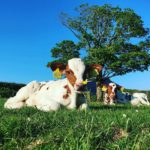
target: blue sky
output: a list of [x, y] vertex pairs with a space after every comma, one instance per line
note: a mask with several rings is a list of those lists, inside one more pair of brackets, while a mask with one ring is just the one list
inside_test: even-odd
[[[27, 83], [33, 80], [42, 81], [53, 79], [51, 71], [48, 69], [46, 67], [47, 62], [51, 60], [50, 53], [50, 49], [58, 42], [69, 39], [77, 41], [70, 31], [69, 31], [62, 25], [60, 21], [59, 16], [61, 12], [65, 12], [74, 15], [74, 8], [81, 4], [85, 3], [102, 5], [107, 3], [113, 6], [118, 6], [122, 8], [126, 8], [127, 7], [132, 9], [141, 16], [143, 20], [146, 27], [150, 27], [150, 20], [149, 16], [150, 12], [150, 0], [86, 0], [1, 0], [0, 3], [0, 81], [12, 82], [23, 83]], [[144, 72], [130, 73], [126, 75], [113, 78], [114, 81], [126, 88], [143, 89], [150, 89], [150, 71], [146, 71]]]

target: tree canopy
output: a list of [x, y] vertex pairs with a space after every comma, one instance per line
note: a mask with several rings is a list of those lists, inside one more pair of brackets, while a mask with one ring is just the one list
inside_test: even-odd
[[74, 10], [79, 14], [74, 16], [70, 16], [64, 13], [61, 14], [61, 18], [62, 24], [70, 30], [75, 36], [79, 41], [76, 45], [73, 41], [63, 41], [57, 44], [51, 51], [52, 55], [56, 60], [60, 61], [65, 62], [69, 59], [75, 57], [79, 57], [79, 50], [85, 50], [87, 55], [84, 59], [86, 63], [97, 63], [103, 65], [103, 69], [102, 76], [104, 78], [109, 78], [114, 76], [121, 75], [131, 72], [136, 71], [141, 71], [148, 70], [150, 63], [150, 56], [149, 52], [150, 48], [150, 43], [149, 28], [145, 28], [142, 20], [140, 16], [138, 15], [132, 10], [128, 8], [124, 9], [117, 7], [112, 7], [111, 5], [97, 6], [99, 5], [90, 6], [87, 4], [83, 4]]
[[[61, 42], [56, 44], [56, 46], [51, 49], [51, 54], [54, 59], [55, 57], [55, 60], [53, 62], [60, 62], [66, 64], [68, 60], [75, 57], [79, 57], [80, 54], [79, 53], [80, 47], [73, 42], [74, 41], [68, 40], [64, 40]], [[46, 65], [49, 67], [49, 66], [52, 62], [50, 62]]]

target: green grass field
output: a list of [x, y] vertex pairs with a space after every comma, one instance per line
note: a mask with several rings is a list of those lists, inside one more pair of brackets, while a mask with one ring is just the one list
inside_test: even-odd
[[132, 107], [128, 105], [105, 106], [98, 104], [94, 103], [90, 104], [90, 109], [86, 111], [70, 110], [60, 110], [56, 112], [42, 112], [32, 108], [25, 108], [18, 110], [7, 110], [2, 107], [5, 101], [4, 99], [0, 99], [0, 149], [8, 150], [9, 149], [44, 149], [82, 150], [109, 149], [127, 150], [129, 149], [136, 150], [146, 150], [150, 149], [150, 107]]

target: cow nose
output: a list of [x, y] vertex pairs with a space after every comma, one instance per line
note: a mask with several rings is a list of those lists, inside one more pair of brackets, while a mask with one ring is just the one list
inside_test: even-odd
[[76, 86], [79, 87], [83, 86], [83, 80], [79, 80], [76, 82]]
[[77, 88], [78, 87], [81, 87], [83, 85], [82, 82], [80, 82], [76, 83]]

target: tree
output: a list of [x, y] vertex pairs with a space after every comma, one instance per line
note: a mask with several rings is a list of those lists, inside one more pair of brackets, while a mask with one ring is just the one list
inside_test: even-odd
[[[70, 16], [64, 13], [61, 14], [61, 18], [62, 24], [70, 30], [80, 42], [76, 46], [81, 50], [85, 50], [87, 55], [85, 58], [85, 63], [95, 63], [103, 65], [103, 70], [101, 74], [97, 78], [97, 88], [100, 84], [100, 81], [109, 78], [120, 75], [123, 75], [130, 72], [148, 70], [150, 63], [150, 56], [149, 52], [150, 48], [150, 43], [149, 28], [145, 28], [142, 20], [140, 16], [138, 15], [132, 10], [128, 8], [124, 9], [117, 7], [113, 7], [109, 5], [99, 6], [95, 5], [90, 7], [88, 4], [84, 4], [76, 8], [78, 15], [74, 16]], [[65, 58], [68, 56], [63, 53], [60, 58]], [[57, 48], [56, 50], [52, 50], [52, 53], [57, 52]], [[64, 47], [67, 49], [69, 47]]]
[[74, 17], [70, 17], [65, 14], [62, 14], [62, 22], [68, 29], [72, 31], [77, 38], [78, 38], [80, 43], [84, 46], [87, 51], [88, 56], [85, 59], [91, 62], [103, 64], [104, 67], [103, 72], [103, 77], [108, 78], [119, 75], [122, 75], [134, 71], [142, 71], [147, 70], [150, 65], [150, 57], [149, 52], [150, 44], [149, 29], [143, 27], [143, 22], [140, 17], [134, 11], [130, 9], [126, 9], [122, 10], [121, 8], [117, 7], [111, 7], [110, 5], [98, 6], [88, 6], [88, 3], [80, 6], [76, 9], [80, 16]]
[[103, 65], [103, 71], [101, 75], [100, 75], [102, 79], [110, 78], [116, 76], [125, 74], [131, 72], [148, 70], [150, 63], [150, 56], [149, 52], [150, 48], [150, 43], [149, 28], [145, 28], [141, 19], [141, 17], [136, 14], [133, 10], [129, 9], [122, 9], [118, 7], [113, 7], [109, 5], [99, 6], [95, 5], [90, 7], [88, 4], [84, 4], [75, 9], [79, 13], [75, 16], [70, 16], [64, 13], [61, 14], [62, 24], [66, 27], [78, 38], [80, 46], [84, 47], [88, 55], [85, 58], [86, 62], [91, 63], [98, 63]]
[[58, 43], [57, 43], [55, 47], [51, 49], [51, 54], [53, 58], [54, 56], [55, 60], [53, 61], [48, 63], [47, 66], [48, 66], [53, 62], [60, 62], [66, 64], [68, 60], [75, 57], [79, 57], [79, 49], [80, 49], [78, 45], [76, 45], [73, 41], [67, 40], [63, 40], [62, 42]]

